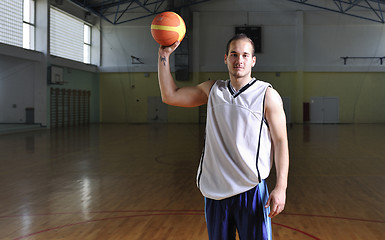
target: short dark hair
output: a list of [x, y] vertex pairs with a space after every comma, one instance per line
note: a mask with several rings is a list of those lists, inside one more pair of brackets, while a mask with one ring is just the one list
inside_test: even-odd
[[237, 34], [232, 37], [228, 42], [226, 46], [226, 52], [227, 56], [229, 54], [229, 50], [231, 42], [238, 40], [242, 40], [245, 39], [249, 41], [251, 43], [252, 47], [252, 54], [254, 57], [255, 53], [255, 47], [254, 43], [246, 34], [242, 33], [238, 34]]

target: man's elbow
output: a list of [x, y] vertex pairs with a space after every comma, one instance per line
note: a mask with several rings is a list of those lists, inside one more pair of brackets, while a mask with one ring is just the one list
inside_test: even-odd
[[162, 96], [162, 102], [168, 105], [170, 105], [170, 104], [169, 100], [165, 97]]
[[175, 101], [173, 101], [173, 98], [169, 96], [163, 95], [161, 97], [163, 103], [166, 103], [164, 104], [175, 106]]

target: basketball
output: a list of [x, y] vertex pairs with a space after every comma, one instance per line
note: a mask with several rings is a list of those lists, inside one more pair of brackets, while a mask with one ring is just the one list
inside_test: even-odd
[[186, 31], [186, 27], [183, 19], [177, 14], [173, 12], [164, 12], [157, 15], [153, 20], [151, 26], [151, 33], [153, 37], [156, 42], [163, 46], [169, 46], [173, 44], [177, 41], [181, 42], [185, 35]]

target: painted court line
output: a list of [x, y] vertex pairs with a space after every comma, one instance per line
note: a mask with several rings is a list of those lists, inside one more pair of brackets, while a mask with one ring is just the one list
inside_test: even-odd
[[[21, 240], [33, 236], [41, 234], [52, 231], [84, 224], [113, 220], [125, 219], [129, 218], [142, 217], [165, 216], [204, 216], [204, 210], [119, 210], [117, 211], [92, 211], [88, 213], [93, 214], [102, 214], [125, 213], [136, 213], [135, 215], [121, 216], [109, 217], [78, 222], [57, 226], [45, 229], [15, 238], [14, 240]], [[317, 215], [308, 214], [290, 213], [280, 213], [283, 215], [293, 216], [308, 217], [324, 218], [341, 220], [358, 221], [366, 222], [371, 223], [376, 223], [385, 224], [385, 221], [365, 219], [342, 217], [335, 216]], [[297, 232], [310, 238], [317, 240], [321, 240], [319, 238], [299, 229], [286, 225], [278, 223], [272, 222], [272, 224], [281, 227]], [[84, 214], [81, 212], [61, 212], [57, 213], [33, 214], [27, 216], [33, 217], [46, 216], [65, 215]], [[13, 215], [9, 216], [0, 216], [0, 218], [13, 218], [25, 216], [26, 215]], [[137, 214], [142, 213], [144, 214]]]
[[[15, 238], [14, 240], [21, 240], [33, 236], [56, 230], [79, 225], [104, 221], [124, 219], [138, 217], [142, 217], [165, 216], [176, 216], [180, 215], [185, 216], [202, 216], [204, 215], [203, 211], [191, 210], [184, 211], [182, 210], [173, 210], [169, 211], [165, 210], [157, 210], [152, 212], [160, 212], [158, 213], [142, 214], [126, 216], [120, 216], [104, 218], [72, 223], [54, 227], [45, 229], [37, 232], [35, 232]], [[289, 229], [290, 230], [295, 231], [316, 240], [320, 240], [320, 239], [310, 234], [298, 229], [285, 225], [272, 222], [272, 224]], [[140, 211], [104, 211], [96, 213], [113, 213], [130, 212], [134, 213], [135, 212], [142, 212]], [[44, 216], [43, 214], [35, 215], [36, 216]], [[141, 211], [144, 212], [150, 212], [152, 211]]]

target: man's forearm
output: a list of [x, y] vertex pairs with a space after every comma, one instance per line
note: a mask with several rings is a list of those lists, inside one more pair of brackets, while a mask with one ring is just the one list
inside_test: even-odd
[[160, 53], [158, 61], [158, 76], [159, 84], [162, 98], [162, 102], [169, 103], [170, 96], [176, 91], [177, 87], [172, 76], [170, 69], [169, 56], [161, 55]]
[[276, 177], [276, 188], [280, 188], [286, 190], [287, 186], [288, 177], [289, 165], [289, 153], [288, 148], [287, 141], [280, 141], [279, 143], [274, 146], [275, 150], [275, 155]]

